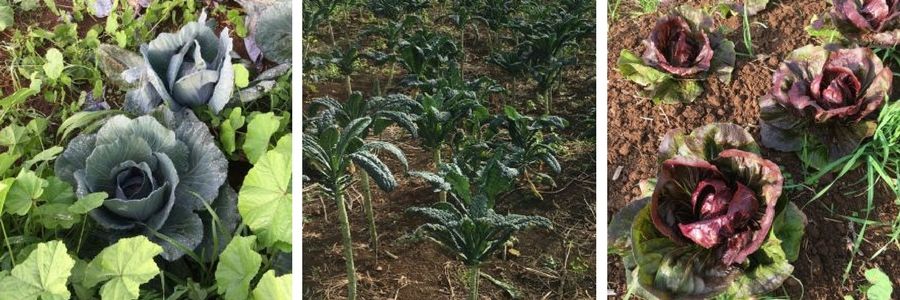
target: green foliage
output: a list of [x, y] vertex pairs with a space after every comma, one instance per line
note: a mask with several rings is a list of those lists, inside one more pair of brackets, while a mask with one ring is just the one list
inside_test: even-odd
[[101, 299], [137, 299], [139, 295], [139, 286], [147, 282], [158, 275], [161, 271], [152, 258], [162, 253], [164, 249], [142, 236], [122, 239], [116, 243], [102, 250], [86, 267], [84, 282], [86, 287], [90, 288], [105, 281], [100, 290]]
[[263, 275], [252, 294], [254, 300], [291, 300], [292, 288], [291, 281], [292, 276], [289, 274], [276, 277], [274, 271], [270, 270]]
[[70, 293], [66, 286], [75, 261], [68, 255], [66, 245], [59, 240], [45, 243], [39, 243], [24, 262], [14, 267], [8, 276], [0, 276], [0, 299], [11, 299], [34, 300], [69, 299]]
[[864, 276], [871, 285], [866, 288], [866, 297], [870, 300], [885, 300], [890, 299], [893, 291], [893, 285], [890, 278], [885, 273], [878, 268], [866, 270]]
[[275, 247], [288, 253], [291, 249], [291, 226], [292, 222], [291, 211], [292, 204], [291, 183], [291, 135], [289, 134], [280, 139], [276, 148], [266, 153], [247, 174], [239, 194], [238, 209], [244, 221], [259, 238], [262, 245], [268, 247]]
[[261, 255], [254, 251], [256, 236], [248, 236], [246, 237], [235, 237], [229, 244], [222, 253], [215, 272], [216, 280], [216, 285], [219, 293], [226, 300], [238, 300], [247, 299], [250, 292], [250, 284], [252, 280], [256, 275], [261, 265], [262, 259]]
[[280, 125], [280, 118], [271, 113], [258, 114], [252, 118], [247, 126], [247, 135], [242, 147], [249, 161], [254, 164], [265, 154], [269, 146], [269, 142], [273, 135], [277, 132]]

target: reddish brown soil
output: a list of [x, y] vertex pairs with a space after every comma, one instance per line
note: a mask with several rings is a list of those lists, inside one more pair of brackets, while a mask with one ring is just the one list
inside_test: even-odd
[[[610, 27], [608, 69], [609, 87], [608, 102], [609, 116], [609, 137], [607, 162], [609, 166], [609, 217], [639, 194], [638, 181], [656, 176], [656, 153], [660, 138], [670, 129], [681, 128], [689, 130], [711, 122], [732, 122], [745, 127], [758, 139], [758, 99], [770, 88], [772, 72], [784, 56], [794, 49], [813, 42], [802, 29], [814, 14], [826, 11], [826, 2], [817, 0], [798, 0], [771, 3], [767, 9], [750, 19], [751, 23], [759, 22], [765, 25], [751, 25], [756, 58], [738, 57], [731, 83], [724, 84], [712, 79], [705, 82], [706, 92], [691, 104], [655, 105], [639, 94], [639, 86], [623, 78], [614, 67], [622, 48], [638, 53], [644, 50], [640, 40], [646, 37], [660, 13], [635, 17], [626, 15], [635, 8], [620, 7], [620, 17]], [[879, 267], [893, 279], [895, 286], [900, 285], [900, 258], [896, 244], [874, 259], [868, 259], [889, 240], [890, 227], [869, 228], [859, 254], [851, 254], [849, 248], [860, 226], [856, 223], [853, 228], [843, 216], [861, 212], [866, 206], [865, 196], [849, 195], [849, 191], [859, 191], [862, 186], [848, 184], [858, 182], [863, 173], [856, 172], [847, 176], [823, 198], [803, 208], [810, 221], [793, 275], [798, 279], [788, 279], [777, 295], [808, 299], [840, 299], [845, 295], [860, 296], [858, 291], [866, 282], [862, 274], [866, 268]], [[871, 219], [890, 223], [898, 212], [892, 196], [880, 190], [876, 195]], [[625, 294], [624, 271], [619, 257], [608, 253], [609, 282], [607, 288], [619, 295]], [[799, 160], [793, 155], [763, 149], [763, 155], [782, 166], [799, 181], [804, 174]], [[745, 52], [737, 17], [718, 21], [734, 30], [728, 37], [736, 43], [738, 52]], [[786, 192], [789, 199], [802, 206], [813, 196], [809, 190], [792, 189]], [[846, 281], [842, 280], [844, 269], [852, 257], [854, 264]], [[620, 167], [622, 173], [614, 181], [615, 170]]]
[[[505, 260], [499, 255], [483, 266], [482, 271], [519, 289], [525, 299], [593, 299], [595, 294], [596, 229], [595, 218], [595, 164], [594, 141], [583, 139], [583, 132], [593, 132], [594, 124], [584, 122], [595, 105], [594, 42], [590, 40], [583, 43], [587, 46], [579, 56], [580, 65], [565, 72], [563, 86], [555, 97], [554, 113], [566, 117], [572, 125], [561, 133], [567, 141], [565, 153], [560, 156], [563, 173], [555, 177], [558, 187], [544, 194], [544, 201], [531, 199], [522, 192], [511, 193], [498, 202], [497, 212], [545, 216], [554, 223], [554, 230], [532, 230], [519, 233], [514, 248], [520, 252], [519, 256], [508, 255]], [[412, 232], [425, 221], [403, 213], [407, 207], [431, 205], [437, 197], [421, 182], [407, 178], [398, 178], [400, 188], [389, 194], [374, 192], [373, 198], [380, 243], [380, 253], [377, 264], [368, 245], [368, 235], [358, 184], [350, 192], [351, 207], [349, 211], [359, 286], [359, 299], [463, 299], [468, 291], [464, 283], [464, 268], [459, 262], [428, 241], [407, 242], [402, 237]], [[340, 234], [334, 201], [326, 197], [313, 186], [305, 186], [303, 209], [303, 299], [340, 299], [346, 296], [346, 279]], [[487, 75], [502, 83], [512, 82], [500, 70], [485, 63], [485, 58], [490, 52], [483, 41], [469, 35], [465, 44], [473, 46], [468, 52], [465, 68], [467, 77]], [[400, 146], [408, 158], [411, 170], [432, 170], [431, 155], [421, 150], [416, 141], [392, 128], [382, 138]], [[320, 82], [304, 81], [304, 104], [313, 98], [327, 95], [339, 99], [347, 97], [342, 78]], [[374, 76], [368, 71], [352, 76], [352, 88], [370, 96], [378, 79], [383, 85], [388, 76]], [[359, 31], [368, 19], [354, 18], [349, 27], [335, 22], [336, 39], [340, 45]], [[504, 290], [482, 278], [480, 292], [482, 299], [509, 299]], [[319, 51], [327, 50], [331, 40], [327, 35], [327, 26], [323, 26], [321, 35], [316, 36]], [[522, 85], [518, 88], [520, 99], [532, 94], [533, 85]], [[496, 114], [501, 101], [495, 98], [491, 111]], [[522, 101], [516, 101], [517, 109], [535, 113], [521, 106]], [[393, 89], [389, 92], [408, 92], [401, 89]]]

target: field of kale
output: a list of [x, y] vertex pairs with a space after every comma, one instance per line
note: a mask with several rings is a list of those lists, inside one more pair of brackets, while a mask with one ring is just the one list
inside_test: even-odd
[[196, 1], [190, 0], [0, 0], [0, 299], [192, 299], [291, 299], [291, 136], [291, 2], [283, 0]]
[[895, 1], [796, 0], [792, 1], [742, 1], [747, 7], [724, 1], [609, 1], [608, 112], [608, 155], [609, 211], [608, 292], [611, 298], [820, 299], [897, 299], [893, 289], [900, 285], [900, 163], [900, 109], [896, 76], [900, 63], [895, 49], [900, 9]]
[[447, 1], [411, 0], [370, 0], [366, 1], [304, 0], [303, 23], [303, 299], [593, 299], [595, 295], [595, 197], [595, 25], [593, 1], [566, 0], [562, 1], [473, 0]]

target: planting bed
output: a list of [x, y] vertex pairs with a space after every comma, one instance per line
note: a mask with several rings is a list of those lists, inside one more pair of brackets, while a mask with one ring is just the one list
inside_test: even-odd
[[[656, 19], [667, 13], [667, 8], [660, 8], [660, 12], [636, 16], [628, 15], [638, 9], [623, 1], [616, 20], [610, 21], [608, 68], [609, 152], [605, 162], [609, 165], [608, 218], [612, 216], [628, 203], [640, 195], [639, 181], [657, 176], [657, 150], [661, 139], [668, 130], [679, 128], [689, 130], [714, 122], [730, 122], [744, 127], [759, 141], [759, 100], [772, 86], [772, 73], [787, 54], [800, 46], [817, 43], [803, 30], [813, 15], [824, 12], [830, 5], [820, 0], [797, 0], [793, 1], [770, 1], [768, 7], [750, 19], [755, 59], [738, 55], [731, 83], [723, 83], [711, 78], [702, 83], [706, 90], [692, 103], [657, 105], [639, 94], [640, 87], [624, 78], [615, 66], [622, 48], [641, 54], [644, 48], [640, 41], [648, 36]], [[842, 216], [856, 216], [861, 218], [866, 205], [865, 195], [858, 192], [865, 187], [863, 170], [856, 170], [843, 178], [823, 197], [807, 205], [815, 192], [801, 187], [785, 189], [786, 196], [803, 210], [809, 221], [801, 245], [799, 259], [794, 262], [793, 278], [789, 278], [772, 295], [798, 299], [842, 299], [845, 294], [859, 298], [859, 291], [869, 284], [863, 274], [866, 269], [878, 267], [891, 278], [895, 287], [900, 285], [900, 252], [897, 245], [891, 245], [873, 260], [869, 258], [890, 240], [891, 228], [884, 226], [869, 227], [858, 253], [851, 253], [852, 245], [860, 228], [859, 224], [850, 222]], [[802, 182], [806, 174], [797, 155], [775, 151], [762, 147], [762, 156], [780, 165], [789, 181]], [[899, 212], [893, 195], [883, 187], [875, 192], [872, 215], [868, 219], [890, 224]], [[607, 253], [609, 282], [606, 288], [618, 298], [627, 293], [621, 257]], [[717, 22], [733, 30], [726, 38], [735, 42], [737, 52], [747, 52], [742, 42], [740, 15], [723, 20], [717, 16]], [[842, 280], [846, 265], [852, 258], [853, 264], [846, 279]], [[716, 1], [686, 1], [695, 6], [712, 4]], [[900, 67], [888, 64], [894, 70]]]
[[[564, 299], [593, 299], [595, 294], [595, 176], [594, 125], [595, 89], [593, 32], [570, 49], [578, 62], [564, 69], [558, 88], [554, 89], [552, 114], [567, 119], [570, 125], [559, 131], [562, 150], [556, 154], [563, 172], [553, 176], [557, 187], [539, 186], [544, 199], [538, 200], [522, 185], [501, 195], [494, 209], [498, 214], [515, 214], [546, 217], [554, 225], [552, 230], [534, 228], [514, 234], [514, 242], [504, 256], [502, 248], [481, 265], [481, 271], [518, 291], [521, 299], [557, 298]], [[387, 155], [379, 155], [393, 172], [398, 187], [388, 194], [372, 185], [372, 201], [379, 242], [377, 261], [372, 252], [359, 177], [355, 174], [344, 198], [347, 202], [358, 288], [357, 299], [468, 299], [467, 268], [448, 251], [424, 239], [411, 238], [414, 230], [426, 220], [407, 213], [408, 208], [434, 205], [438, 195], [423, 179], [402, 175], [402, 165]], [[316, 181], [318, 176], [305, 161], [304, 175], [314, 177], [304, 185], [303, 222], [303, 299], [346, 299], [348, 282], [336, 203]], [[517, 89], [518, 98], [495, 94], [482, 103], [492, 115], [502, 113], [504, 104], [511, 105], [523, 115], [539, 116], [544, 112], [534, 83], [516, 80], [486, 59], [492, 52], [488, 39], [501, 37], [478, 23], [480, 34], [468, 29], [465, 40], [466, 58], [464, 66], [466, 80], [488, 75], [509, 90]], [[357, 41], [363, 49], [380, 49], [384, 40], [362, 33], [365, 29], [383, 22], [363, 6], [336, 12], [332, 18], [335, 39], [340, 48]], [[419, 141], [397, 126], [391, 126], [381, 134], [368, 137], [368, 141], [386, 141], [398, 146], [406, 156], [411, 171], [434, 171], [433, 153], [422, 148]], [[304, 119], [314, 116], [309, 109], [313, 99], [328, 96], [345, 103], [348, 94], [343, 76], [331, 76], [321, 69], [304, 73]], [[351, 77], [353, 92], [360, 91], [368, 98], [389, 79], [388, 66], [372, 66], [370, 61], [364, 59]], [[435, 22], [437, 17], [453, 12], [452, 5], [435, 5], [416, 14], [424, 20], [424, 26], [409, 30], [407, 35], [418, 29], [449, 34], [458, 44], [459, 30], [447, 21]], [[306, 56], [331, 52], [332, 48], [328, 25], [324, 24], [305, 39]], [[511, 294], [482, 275], [479, 285], [479, 299], [509, 299]], [[398, 65], [393, 84], [384, 94], [399, 93], [415, 96], [415, 89], [396, 86], [406, 72]], [[444, 147], [445, 162], [452, 153]]]

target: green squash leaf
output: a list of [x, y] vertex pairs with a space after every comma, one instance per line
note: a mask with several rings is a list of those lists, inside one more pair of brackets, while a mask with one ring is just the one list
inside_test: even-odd
[[102, 282], [107, 281], [100, 289], [101, 299], [137, 299], [139, 295], [139, 286], [157, 276], [160, 271], [153, 258], [163, 252], [162, 247], [151, 242], [143, 235], [130, 238], [125, 238], [104, 249], [88, 264], [85, 274], [84, 283], [86, 287], [91, 288]]
[[11, 6], [7, 3], [0, 3], [0, 31], [3, 31], [14, 24], [14, 12]]
[[249, 161], [254, 164], [265, 154], [268, 149], [270, 139], [277, 130], [279, 126], [280, 122], [279, 118], [274, 115], [274, 113], [270, 113], [258, 114], [251, 119], [248, 125], [246, 138], [242, 147]]
[[13, 268], [9, 275], [0, 279], [0, 299], [43, 300], [70, 299], [70, 294], [66, 285], [75, 261], [68, 255], [65, 244], [59, 240], [45, 243], [40, 243], [25, 261]]
[[254, 251], [254, 246], [256, 239], [255, 235], [245, 237], [235, 237], [228, 245], [222, 253], [215, 272], [216, 284], [219, 294], [223, 296], [225, 300], [240, 300], [247, 299], [250, 292], [250, 284], [252, 280], [256, 275], [261, 265], [262, 260], [261, 255]]
[[287, 274], [277, 277], [275, 275], [273, 270], [270, 270], [264, 274], [257, 285], [252, 294], [254, 300], [287, 300], [291, 299], [291, 286], [292, 278], [291, 274]]
[[[245, 223], [255, 232], [263, 246], [270, 247], [274, 246], [289, 252], [291, 248], [292, 205], [291, 182], [291, 158], [289, 154], [290, 144], [286, 142], [279, 142], [279, 147], [266, 153], [248, 173], [244, 180], [243, 185], [239, 193], [238, 209]], [[291, 135], [287, 135], [280, 140], [289, 142]]]
[[77, 200], [75, 203], [68, 207], [68, 211], [75, 214], [85, 214], [94, 209], [101, 206], [108, 197], [107, 193], [103, 192], [98, 192], [89, 194]]
[[39, 177], [33, 172], [29, 171], [25, 171], [18, 176], [12, 185], [6, 197], [5, 210], [10, 213], [24, 216], [31, 208], [34, 200], [39, 198], [42, 195], [44, 186], [47, 184], [47, 181]]

